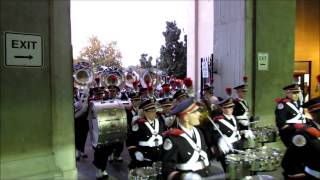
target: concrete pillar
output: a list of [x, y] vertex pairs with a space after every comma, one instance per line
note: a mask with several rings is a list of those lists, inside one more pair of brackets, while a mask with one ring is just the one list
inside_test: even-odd
[[5, 66], [6, 58], [1, 58], [0, 87], [1, 85], [0, 98], [0, 115], [1, 119], [0, 124], [1, 149], [0, 179], [76, 179], [76, 172], [74, 148], [74, 139], [72, 85], [72, 66], [71, 45], [70, 22], [70, 2], [62, 0], [58, 1], [50, 0], [17, 0], [13, 1], [5, 0], [0, 0], [0, 27], [1, 33], [0, 42], [0, 57], [5, 57], [6, 49], [4, 44], [5, 36], [5, 32], [17, 32], [23, 34], [27, 33], [39, 35], [42, 39], [42, 49], [43, 61], [42, 66], [36, 67], [14, 66]]
[[[256, 2], [256, 24], [253, 30], [255, 35], [254, 39], [256, 51], [251, 53], [255, 53], [253, 57], [256, 62], [253, 70], [255, 74], [255, 83], [254, 96], [255, 114], [261, 116], [261, 125], [274, 124], [274, 113], [276, 102], [273, 100], [277, 97], [284, 97], [282, 87], [293, 82], [292, 77], [293, 72], [294, 52], [295, 28], [296, 2], [292, 0], [273, 1], [257, 0], [252, 0]], [[269, 66], [268, 70], [258, 70], [257, 53], [268, 53], [269, 61]], [[247, 28], [252, 28], [249, 23]], [[249, 58], [251, 56], [247, 54]]]

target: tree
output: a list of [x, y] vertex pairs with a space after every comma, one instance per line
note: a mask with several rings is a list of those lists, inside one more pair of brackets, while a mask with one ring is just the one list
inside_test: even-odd
[[89, 38], [89, 46], [83, 48], [80, 53], [80, 57], [78, 58], [89, 60], [93, 65], [95, 67], [99, 65], [104, 65], [108, 67], [114, 66], [112, 67], [122, 68], [122, 61], [121, 63], [122, 56], [120, 51], [117, 47], [117, 43], [116, 41], [112, 41], [108, 43], [105, 45], [96, 37], [98, 36], [93, 36]]
[[166, 22], [166, 31], [162, 33], [165, 38], [165, 45], [162, 45], [160, 49], [160, 57], [158, 63], [159, 68], [164, 71], [169, 75], [174, 75], [179, 78], [183, 78], [186, 77], [187, 53], [187, 35], [184, 36], [184, 42], [180, 41], [179, 42], [181, 31], [177, 26], [175, 21], [172, 22]]

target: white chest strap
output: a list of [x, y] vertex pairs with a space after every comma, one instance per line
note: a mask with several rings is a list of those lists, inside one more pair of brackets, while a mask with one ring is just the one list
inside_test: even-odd
[[224, 135], [224, 136], [227, 140], [229, 143], [233, 143], [239, 140], [240, 140], [241, 137], [236, 125], [236, 121], [235, 120], [233, 116], [232, 118], [231, 118], [233, 122], [235, 125], [236, 126], [231, 125], [229, 122], [224, 119], [221, 119], [220, 122], [229, 128], [233, 133], [232, 132], [231, 136], [228, 136]]
[[237, 119], [242, 120], [248, 120], [249, 118], [249, 110], [247, 106], [245, 105], [244, 101], [239, 101], [240, 105], [244, 108], [245, 111], [243, 115], [237, 116], [236, 115]]
[[306, 122], [305, 118], [303, 114], [303, 110], [301, 107], [299, 111], [296, 106], [290, 102], [286, 102], [287, 105], [298, 114], [294, 117], [290, 119], [286, 120], [286, 123], [306, 123]]
[[[196, 143], [185, 133], [181, 134], [180, 136], [186, 139], [191, 146], [194, 150], [194, 151], [191, 157], [186, 163], [178, 164], [175, 167], [181, 170], [190, 170], [195, 171], [200, 170], [209, 165], [209, 162], [208, 157], [206, 152], [201, 149], [201, 140], [199, 132], [195, 129], [194, 130], [196, 138]], [[199, 161], [200, 155], [203, 159]]]
[[141, 146], [155, 147], [163, 144], [163, 140], [162, 136], [159, 135], [159, 123], [158, 119], [155, 119], [155, 128], [152, 128], [150, 124], [151, 123], [145, 122], [145, 124], [148, 128], [152, 134], [152, 136], [146, 141], [139, 141], [138, 145], [139, 144]]

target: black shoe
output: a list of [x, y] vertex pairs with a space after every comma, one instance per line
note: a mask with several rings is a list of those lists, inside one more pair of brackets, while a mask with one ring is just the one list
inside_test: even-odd
[[80, 156], [76, 156], [76, 161], [79, 161], [80, 160]]
[[101, 177], [98, 177], [95, 179], [100, 180], [104, 180], [108, 179], [109, 176], [107, 175], [105, 175]]
[[86, 154], [81, 154], [81, 157], [84, 158], [88, 158], [88, 155]]
[[117, 162], [122, 162], [123, 160], [124, 159], [120, 156], [121, 157], [117, 157], [113, 160]]

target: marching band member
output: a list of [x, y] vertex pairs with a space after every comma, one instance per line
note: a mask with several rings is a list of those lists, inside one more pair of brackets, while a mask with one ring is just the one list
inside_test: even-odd
[[[242, 142], [237, 119], [233, 116], [233, 112], [234, 104], [232, 98], [226, 98], [218, 103], [218, 104], [222, 111], [222, 115], [216, 116], [208, 121], [206, 126], [204, 126], [204, 131], [208, 145], [211, 149], [211, 151], [217, 155], [217, 159], [222, 162], [221, 163], [224, 169], [226, 170], [225, 154], [231, 152], [235, 149], [240, 149], [242, 146]], [[254, 137], [252, 131], [246, 131], [244, 136], [250, 138]], [[215, 148], [218, 147], [219, 149]]]
[[214, 87], [208, 84], [206, 84], [202, 90], [203, 90], [203, 97], [201, 101], [202, 104], [203, 102], [206, 111], [208, 111], [209, 116], [214, 116], [222, 113], [218, 111], [217, 104], [219, 100], [218, 97], [214, 96], [213, 92], [214, 88]]
[[299, 123], [295, 124], [293, 129], [290, 135], [291, 136], [290, 141], [287, 145], [287, 150], [282, 162], [282, 166], [284, 170], [284, 175], [285, 179], [312, 180], [320, 179], [320, 124], [319, 126], [320, 118], [320, 97], [312, 99], [304, 104], [303, 105], [304, 108], [307, 108], [308, 112], [313, 116], [312, 124], [305, 124]]
[[173, 105], [174, 107], [177, 103], [178, 104], [184, 100], [188, 98], [188, 96], [186, 90], [182, 89], [178, 89], [174, 94], [173, 97], [174, 101], [174, 105]]
[[234, 108], [233, 115], [239, 120], [239, 124], [240, 130], [247, 130], [249, 129], [250, 121], [249, 122], [250, 116], [249, 107], [247, 101], [246, 102], [245, 97], [247, 90], [246, 85], [242, 84], [244, 85], [240, 85], [233, 88], [234, 90], [235, 88], [237, 96], [234, 100], [235, 107]]
[[[297, 156], [297, 148], [288, 148], [293, 145], [291, 140], [293, 135], [296, 130], [296, 124], [305, 124], [306, 120], [303, 113], [303, 109], [298, 101], [299, 98], [300, 88], [298, 84], [291, 84], [283, 88], [286, 94], [286, 98], [281, 99], [277, 99], [277, 106], [275, 111], [276, 123], [279, 133], [281, 140], [287, 148], [282, 161], [282, 166], [284, 170], [284, 176], [290, 178], [294, 178], [299, 177], [304, 174], [304, 168], [303, 163], [302, 165], [303, 160], [301, 156]], [[290, 162], [290, 159], [295, 159], [294, 163], [290, 164], [289, 169], [286, 162]]]
[[76, 156], [76, 160], [80, 160], [80, 157], [87, 158], [87, 156], [84, 151], [85, 149], [85, 143], [87, 138], [88, 130], [89, 130], [88, 121], [86, 120], [88, 113], [88, 100], [83, 98], [79, 97], [78, 92], [78, 88], [74, 87], [73, 90], [74, 97], [75, 117], [74, 116], [75, 124], [74, 122], [75, 128], [75, 136]]
[[195, 95], [193, 87], [193, 83], [191, 78], [185, 78], [184, 81], [184, 85], [186, 90], [189, 97], [195, 97]]
[[[119, 142], [114, 144], [114, 147], [112, 156], [110, 158], [111, 161], [116, 161], [120, 162], [123, 161], [123, 158], [120, 156], [122, 151], [123, 151], [124, 146], [124, 142]], [[118, 86], [114, 85], [110, 85], [108, 86], [109, 94], [109, 99], [107, 100], [115, 100], [120, 101], [120, 97], [118, 95], [120, 91], [120, 88]]]
[[163, 98], [158, 102], [160, 105], [162, 109], [162, 111], [161, 112], [157, 112], [157, 116], [158, 118], [163, 120], [168, 128], [175, 127], [177, 127], [177, 121], [175, 120], [175, 116], [171, 115], [170, 112], [172, 108], [173, 100], [174, 99], [170, 98], [166, 97], [168, 98]]
[[87, 118], [89, 122], [89, 131], [91, 136], [91, 140], [94, 151], [94, 157], [93, 164], [95, 165], [96, 169], [96, 178], [98, 179], [102, 179], [108, 177], [108, 173], [106, 171], [107, 162], [108, 158], [112, 153], [112, 149], [104, 144], [98, 144], [99, 129], [96, 115], [97, 115], [95, 107], [93, 102], [98, 101], [103, 101], [104, 95], [104, 87], [95, 87], [94, 89], [93, 87], [94, 98], [90, 104], [89, 107], [89, 113]]
[[139, 109], [143, 109], [143, 117], [133, 122], [132, 128], [130, 142], [131, 147], [127, 147], [131, 157], [134, 157], [131, 164], [135, 164], [136, 167], [146, 167], [151, 166], [155, 162], [160, 161], [162, 146], [163, 142], [162, 133], [167, 129], [164, 122], [156, 117], [156, 105], [154, 99], [151, 98], [144, 101], [140, 104]]
[[[135, 141], [131, 140], [132, 136], [132, 123], [140, 117], [138, 113], [139, 109], [139, 106], [141, 102], [140, 96], [138, 92], [134, 92], [132, 91], [129, 95], [129, 96], [131, 103], [132, 106], [131, 109], [126, 109], [127, 119], [127, 134], [126, 147], [128, 148], [135, 145], [131, 144], [131, 143]], [[129, 164], [129, 169], [133, 169], [135, 166], [133, 160], [132, 163]], [[131, 155], [131, 159], [133, 159], [136, 157], [132, 156]], [[129, 154], [132, 155], [134, 154]]]
[[195, 126], [199, 125], [199, 118], [200, 114], [198, 111], [198, 107], [194, 102], [193, 98], [189, 98], [179, 103], [171, 112], [173, 115], [177, 115], [179, 119], [179, 128], [173, 128], [169, 130], [165, 133], [165, 138], [163, 147], [164, 151], [162, 160], [163, 162], [163, 178], [168, 180], [181, 179], [199, 180], [203, 177], [209, 177], [214, 175], [215, 173], [209, 161], [208, 154], [207, 155], [208, 149], [204, 137], [201, 131], [197, 128]]

